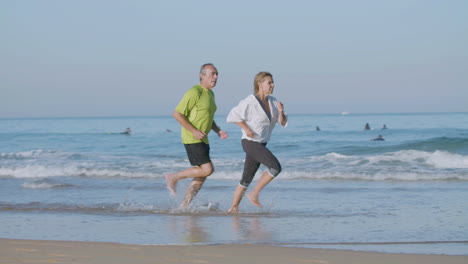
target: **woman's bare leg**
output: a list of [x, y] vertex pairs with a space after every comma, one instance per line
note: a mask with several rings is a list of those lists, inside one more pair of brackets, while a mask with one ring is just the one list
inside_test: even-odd
[[262, 206], [259, 201], [259, 194], [262, 189], [270, 182], [275, 178], [267, 171], [265, 171], [262, 175], [261, 177], [252, 191], [246, 195], [248, 199], [249, 199], [251, 203], [258, 207], [262, 207]]
[[238, 185], [234, 191], [234, 195], [231, 207], [230, 208], [228, 211], [228, 213], [237, 213], [238, 211], [238, 207], [243, 196], [247, 188], [239, 184]]

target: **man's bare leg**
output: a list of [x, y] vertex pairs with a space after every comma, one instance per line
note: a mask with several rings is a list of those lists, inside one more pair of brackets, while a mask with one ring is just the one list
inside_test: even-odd
[[246, 195], [250, 202], [254, 205], [258, 207], [262, 207], [262, 206], [259, 201], [259, 194], [262, 189], [270, 182], [275, 178], [267, 171], [265, 171], [262, 175], [260, 179], [252, 191]]
[[243, 196], [247, 188], [239, 184], [238, 185], [234, 192], [234, 196], [231, 207], [230, 208], [228, 211], [228, 213], [238, 213], [238, 207]]
[[206, 179], [206, 177], [196, 177], [198, 178], [194, 178], [191, 183], [186, 192], [186, 194], [184, 199], [180, 206], [182, 208], [184, 208], [188, 206], [193, 199], [197, 194], [203, 185]]
[[189, 178], [206, 177], [212, 174], [213, 170], [213, 167], [211, 162], [209, 163], [203, 164], [199, 166], [192, 167], [185, 170], [170, 174], [165, 175], [166, 182], [167, 184], [167, 188], [169, 191], [171, 195], [175, 196], [176, 194], [176, 190], [177, 182], [182, 179]]
[[178, 181], [176, 178], [177, 173], [171, 173], [173, 174], [169, 174], [165, 175], [165, 178], [167, 186], [168, 191], [169, 191], [171, 196], [176, 196], [176, 192], [177, 182]]

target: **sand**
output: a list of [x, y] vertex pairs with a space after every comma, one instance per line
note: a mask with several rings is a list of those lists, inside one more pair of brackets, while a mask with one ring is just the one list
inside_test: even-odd
[[203, 245], [177, 246], [173, 245], [134, 245], [113, 243], [93, 242], [49, 241], [4, 239], [0, 239], [0, 264], [21, 263], [70, 263], [117, 264], [124, 263], [128, 264], [153, 263], [181, 264], [185, 263], [218, 264], [236, 264], [240, 263], [271, 264], [303, 263], [326, 264], [354, 263], [358, 264], [375, 263], [384, 264], [389, 263], [436, 264], [468, 263], [468, 256], [429, 255], [407, 254], [394, 254], [340, 250], [293, 248], [245, 244]]

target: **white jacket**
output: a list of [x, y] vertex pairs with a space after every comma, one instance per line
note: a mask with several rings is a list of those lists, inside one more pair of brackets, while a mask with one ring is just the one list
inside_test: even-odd
[[[252, 94], [240, 101], [238, 105], [231, 109], [227, 117], [227, 122], [233, 123], [236, 122], [245, 122], [254, 133], [255, 134], [253, 138], [248, 137], [242, 128], [242, 139], [246, 139], [257, 142], [262, 143], [268, 142], [271, 136], [273, 128], [278, 121], [279, 124], [279, 110], [274, 102], [278, 100], [272, 96], [268, 96], [268, 100], [271, 113], [271, 121], [268, 117], [255, 95]], [[287, 123], [283, 126], [286, 127]]]

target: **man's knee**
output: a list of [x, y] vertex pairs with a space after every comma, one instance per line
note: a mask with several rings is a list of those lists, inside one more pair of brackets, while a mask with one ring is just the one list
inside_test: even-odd
[[211, 175], [214, 171], [214, 167], [213, 167], [212, 163], [205, 163], [207, 164], [203, 164], [200, 166], [201, 172], [201, 177], [207, 177]]

